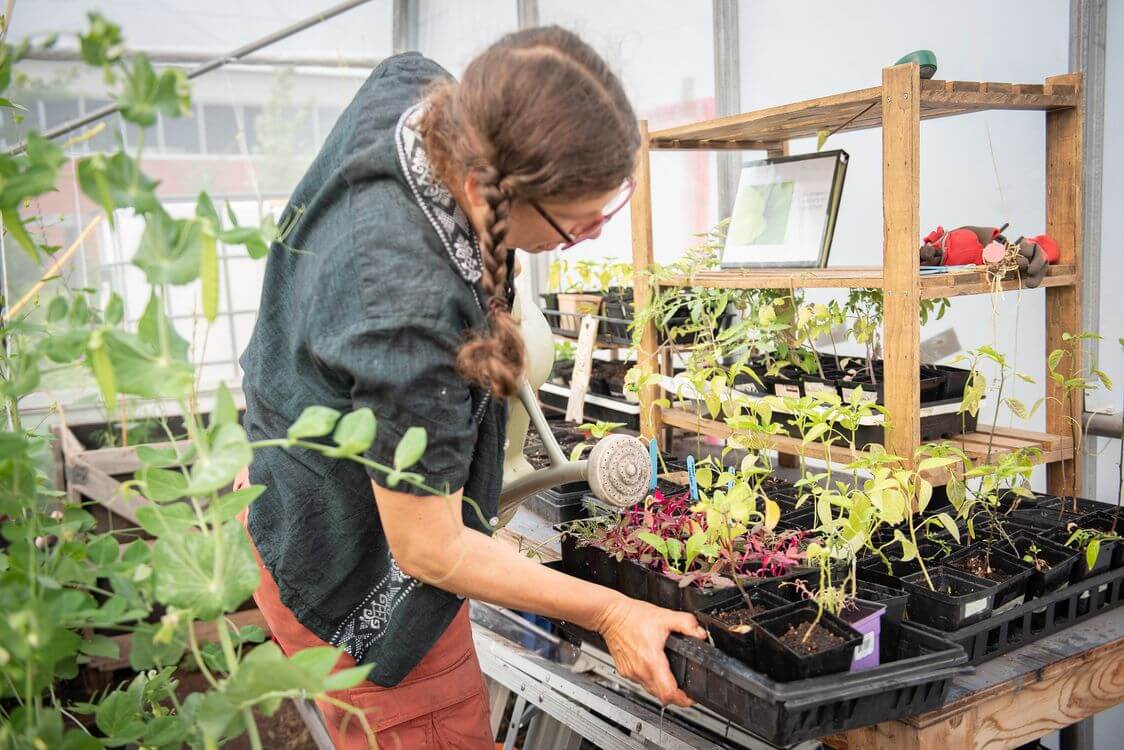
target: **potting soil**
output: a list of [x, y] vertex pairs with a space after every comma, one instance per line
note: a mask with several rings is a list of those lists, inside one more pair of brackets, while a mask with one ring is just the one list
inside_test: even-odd
[[[780, 636], [779, 640], [796, 653], [805, 654], [815, 654], [839, 645], [843, 642], [843, 638], [816, 624], [810, 623], [793, 624], [784, 634]], [[811, 628], [811, 634], [807, 633]]]

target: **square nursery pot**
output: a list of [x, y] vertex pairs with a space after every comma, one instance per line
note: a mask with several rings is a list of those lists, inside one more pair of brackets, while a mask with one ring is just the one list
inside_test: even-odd
[[[803, 601], [775, 609], [755, 618], [757, 626], [752, 630], [758, 669], [776, 680], [786, 682], [846, 671], [850, 668], [857, 648], [862, 644], [863, 635], [828, 611], [821, 612], [813, 602]], [[800, 626], [815, 622], [819, 614], [818, 627], [839, 638], [840, 642], [813, 653], [798, 651], [781, 639], [795, 626], [801, 632]]]
[[[942, 565], [956, 569], [993, 582], [996, 586], [993, 592], [993, 608], [998, 608], [1009, 602], [1025, 598], [1029, 579], [1034, 571], [1030, 565], [999, 547], [1004, 542], [993, 542], [989, 551], [985, 543], [978, 541], [942, 559]], [[974, 559], [985, 560], [991, 569], [986, 573], [966, 567], [968, 563]]]
[[902, 578], [903, 586], [910, 595], [907, 610], [909, 619], [944, 631], [952, 631], [987, 618], [993, 610], [992, 582], [980, 579], [956, 569], [940, 566], [932, 566], [927, 569], [935, 589], [930, 589], [922, 571]]
[[970, 370], [966, 369], [943, 365], [934, 365], [933, 369], [943, 374], [945, 378], [940, 394], [940, 400], [955, 399], [962, 400], [970, 375]]
[[883, 625], [898, 624], [904, 619], [909, 595], [901, 588], [863, 580], [860, 574], [860, 579], [857, 583], [857, 598], [864, 601], [882, 605], [885, 609], [882, 619]]
[[602, 313], [608, 320], [601, 321], [600, 331], [602, 335], [613, 341], [625, 344], [631, 343], [629, 326], [633, 319], [633, 290], [628, 287], [618, 289], [610, 289], [603, 297]]
[[856, 599], [851, 607], [845, 607], [840, 614], [840, 618], [862, 635], [863, 641], [855, 648], [850, 671], [857, 672], [877, 666], [880, 662], [882, 620], [887, 608], [883, 605]]
[[747, 592], [753, 608], [746, 619], [750, 620], [744, 629], [734, 627], [721, 619], [722, 613], [743, 611], [747, 609], [745, 600], [740, 596], [725, 603], [695, 612], [697, 619], [707, 630], [711, 640], [716, 648], [742, 662], [752, 669], [757, 669], [756, 656], [752, 632], [756, 616], [783, 606], [787, 606], [788, 602], [774, 593], [761, 587]]
[[825, 364], [823, 368], [824, 372], [823, 377], [819, 375], [818, 371], [812, 374], [806, 374], [803, 378], [803, 384], [804, 394], [810, 396], [821, 394], [830, 394], [841, 395], [841, 389], [845, 374], [834, 366], [830, 367]]
[[1034, 562], [1027, 563], [1031, 566], [1032, 571], [1027, 583], [1027, 599], [1033, 599], [1066, 586], [1070, 580], [1073, 569], [1077, 562], [1077, 552], [1060, 544], [1036, 535], [1023, 531], [1011, 535], [1011, 540], [1017, 549], [1019, 558], [1023, 559], [1030, 554], [1031, 545], [1037, 548], [1034, 554], [1046, 567], [1041, 571]]
[[586, 315], [599, 315], [601, 310], [602, 298], [600, 294], [579, 293], [563, 293], [558, 295], [558, 301], [560, 316], [558, 326], [562, 331], [572, 334], [576, 334], [580, 328], [582, 318]]
[[[1119, 553], [1120, 544], [1116, 542], [1101, 542], [1097, 557], [1092, 566], [1088, 564], [1085, 549], [1066, 544], [1072, 534], [1067, 528], [1055, 528], [1039, 535], [1047, 539], [1074, 551], [1077, 557], [1071, 572], [1070, 582], [1075, 583], [1108, 571], [1112, 568], [1114, 559]], [[1083, 521], [1078, 525], [1084, 525]]]

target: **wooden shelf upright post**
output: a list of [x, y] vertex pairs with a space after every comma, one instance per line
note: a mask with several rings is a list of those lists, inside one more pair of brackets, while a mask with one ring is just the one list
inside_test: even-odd
[[882, 103], [884, 258], [883, 296], [884, 304], [884, 369], [885, 405], [891, 417], [885, 443], [886, 451], [909, 461], [920, 444], [920, 331], [918, 311], [920, 304], [920, 276], [918, 264], [917, 243], [920, 232], [919, 204], [920, 156], [920, 81], [918, 64], [912, 63], [883, 69]]
[[[1082, 272], [1081, 263], [1083, 243], [1083, 134], [1084, 116], [1082, 75], [1071, 73], [1046, 78], [1046, 85], [1065, 84], [1076, 88], [1077, 105], [1073, 107], [1046, 112], [1046, 232], [1057, 241], [1060, 255], [1059, 263], [1073, 265], [1080, 280]], [[1046, 289], [1046, 356], [1055, 349], [1069, 349], [1075, 367], [1081, 365], [1083, 348], [1080, 341], [1063, 341], [1063, 333], [1081, 333], [1080, 284], [1074, 284]], [[1058, 435], [1070, 435], [1071, 419], [1080, 421], [1084, 406], [1083, 393], [1077, 395], [1067, 410], [1063, 399], [1064, 391], [1046, 375], [1046, 431]], [[1077, 479], [1077, 493], [1081, 492], [1081, 451], [1074, 445], [1073, 457], [1047, 466], [1047, 491], [1059, 495], [1068, 495], [1067, 480]]]
[[[639, 121], [641, 141], [635, 172], [635, 190], [630, 205], [632, 228], [632, 252], [634, 268], [634, 310], [647, 310], [652, 303], [653, 290], [649, 273], [654, 263], [650, 161], [650, 142], [646, 120]], [[656, 439], [663, 422], [658, 409], [652, 403], [662, 395], [659, 383], [651, 382], [640, 389], [639, 398], [641, 406], [640, 417], [641, 435], [649, 439]], [[637, 364], [642, 375], [650, 375], [660, 372], [661, 368], [657, 356], [657, 333], [654, 321], [650, 319], [643, 329], [637, 353]]]

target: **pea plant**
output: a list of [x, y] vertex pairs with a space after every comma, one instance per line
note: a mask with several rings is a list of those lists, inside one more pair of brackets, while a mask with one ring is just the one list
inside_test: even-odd
[[[364, 456], [376, 433], [376, 416], [365, 408], [344, 415], [323, 406], [309, 406], [281, 439], [249, 441], [228, 390], [220, 386], [209, 419], [198, 414], [190, 347], [164, 313], [171, 287], [199, 283], [202, 316], [209, 322], [217, 315], [219, 280], [218, 243], [244, 245], [254, 258], [285, 250], [286, 227], [267, 218], [258, 226], [240, 226], [229, 209], [223, 217], [205, 192], [198, 195], [194, 216], [173, 219], [156, 194], [157, 182], [144, 173], [138, 152], [134, 157], [122, 150], [79, 158], [75, 177], [82, 192], [105, 213], [99, 219], [113, 225], [118, 211], [131, 210], [144, 221], [144, 230], [132, 260], [149, 286], [148, 302], [136, 326], [125, 326], [122, 297], [66, 288], [60, 277], [45, 273], [42, 282], [58, 289], [48, 304], [6, 308], [2, 329], [6, 346], [0, 358], [5, 423], [0, 434], [0, 507], [5, 545], [0, 553], [0, 747], [78, 749], [122, 746], [214, 748], [244, 734], [253, 748], [262, 748], [254, 711], [271, 716], [285, 698], [318, 697], [352, 713], [373, 741], [373, 733], [362, 713], [328, 695], [364, 681], [368, 667], [332, 672], [341, 651], [330, 647], [311, 648], [287, 658], [258, 628], [234, 628], [228, 618], [258, 587], [258, 565], [238, 517], [266, 488], [256, 485], [228, 492], [235, 475], [259, 450], [309, 450], [385, 473], [390, 484], [425, 485], [411, 470], [427, 448], [424, 429], [407, 429], [389, 467]], [[141, 398], [179, 405], [190, 447], [178, 448], [174, 442], [135, 449], [142, 467], [125, 486], [152, 501], [135, 509], [141, 528], [154, 539], [122, 542], [115, 533], [102, 531], [82, 502], [71, 502], [49, 477], [50, 438], [43, 423], [24, 424], [20, 405], [48, 373], [90, 373], [108, 412], [123, 398]], [[77, 40], [83, 61], [102, 73], [122, 116], [141, 137], [158, 115], [174, 119], [190, 112], [190, 90], [183, 72], [175, 68], [156, 69], [143, 54], [126, 55], [120, 27], [93, 13]], [[40, 237], [44, 219], [28, 212], [36, 198], [56, 189], [66, 157], [62, 146], [30, 132], [23, 153], [0, 155], [0, 214], [9, 237], [38, 265], [55, 253]], [[75, 679], [93, 658], [118, 658], [118, 633], [132, 637], [128, 660], [133, 675], [121, 683], [87, 695]], [[6, 96], [16, 66], [31, 46], [0, 44], [0, 97]], [[180, 697], [176, 670], [186, 658], [205, 677], [206, 689]], [[199, 643], [196, 624], [212, 624], [218, 643]], [[0, 98], [6, 117], [20, 118], [21, 108], [10, 99]]]

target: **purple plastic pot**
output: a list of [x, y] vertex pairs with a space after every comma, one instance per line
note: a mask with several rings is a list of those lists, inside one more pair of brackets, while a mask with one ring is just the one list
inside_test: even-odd
[[843, 609], [840, 617], [863, 636], [862, 643], [855, 647], [854, 654], [850, 668], [852, 673], [878, 666], [880, 662], [880, 638], [882, 617], [886, 610], [884, 605], [858, 600], [852, 607]]

